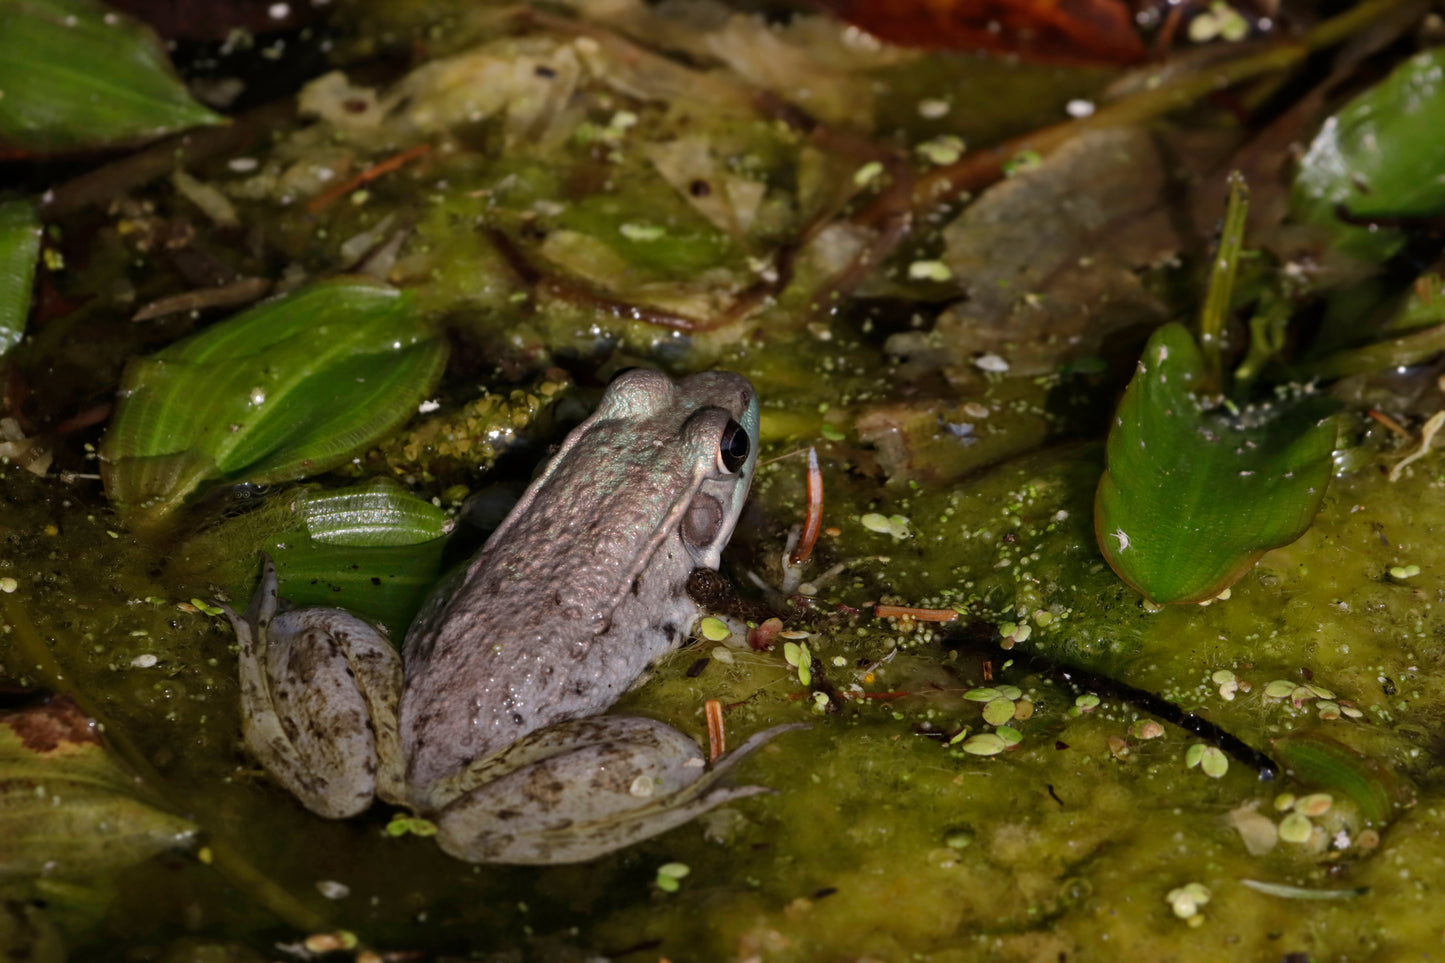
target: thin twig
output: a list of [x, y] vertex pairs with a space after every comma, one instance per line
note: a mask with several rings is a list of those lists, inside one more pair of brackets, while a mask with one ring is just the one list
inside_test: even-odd
[[708, 699], [704, 705], [709, 741], [709, 762], [714, 762], [726, 752], [725, 727], [723, 716], [723, 708], [719, 699]]
[[874, 616], [880, 618], [908, 618], [916, 621], [937, 622], [950, 622], [956, 620], [960, 615], [955, 609], [939, 609], [883, 604], [876, 604], [874, 608]]
[[1223, 392], [1222, 337], [1233, 294], [1239, 261], [1243, 252], [1244, 233], [1249, 207], [1248, 190], [1242, 175], [1236, 170], [1229, 175], [1228, 182], [1230, 190], [1220, 238], [1204, 303], [1200, 315], [1200, 347], [1209, 377], [1208, 394]]
[[1408, 455], [1394, 466], [1388, 477], [1391, 482], [1397, 481], [1405, 468], [1409, 465], [1423, 457], [1430, 451], [1434, 438], [1445, 424], [1445, 410], [1432, 415], [1422, 428], [1420, 444], [1417, 450]]
[[318, 213], [339, 199], [370, 182], [402, 167], [411, 161], [427, 154], [431, 149], [430, 143], [421, 143], [372, 165], [346, 181], [312, 198], [306, 205], [306, 210], [310, 213]]
[[808, 452], [808, 463], [806, 488], [807, 496], [807, 511], [798, 544], [791, 556], [790, 561], [792, 565], [799, 565], [809, 560], [815, 546], [821, 527], [823, 511], [823, 481], [815, 447], [809, 447]]
[[[934, 169], [913, 183], [912, 206], [915, 220], [958, 199], [965, 193], [977, 192], [1002, 177], [1005, 162], [1029, 150], [1045, 157], [1086, 131], [1140, 125], [1189, 106], [1203, 98], [1262, 75], [1290, 70], [1300, 65], [1308, 55], [1343, 42], [1392, 11], [1415, 4], [1418, 0], [1368, 0], [1317, 26], [1299, 42], [1278, 44], [1161, 84], [1097, 109], [1092, 115], [1035, 130], [994, 146], [967, 154], [955, 163]], [[896, 216], [896, 200], [890, 197], [881, 197], [852, 218], [856, 224], [875, 225]], [[871, 257], [883, 257], [887, 252], [870, 251]]]
[[1410, 431], [1403, 426], [1396, 420], [1384, 412], [1376, 408], [1372, 408], [1367, 411], [1368, 416], [1398, 436], [1408, 440], [1413, 437]]
[[226, 126], [201, 129], [165, 139], [141, 151], [81, 175], [42, 195], [39, 211], [47, 221], [63, 217], [89, 206], [103, 206], [144, 184], [202, 160], [217, 156], [234, 156], [293, 123], [296, 115], [294, 98], [289, 97], [254, 109], [230, 121]]

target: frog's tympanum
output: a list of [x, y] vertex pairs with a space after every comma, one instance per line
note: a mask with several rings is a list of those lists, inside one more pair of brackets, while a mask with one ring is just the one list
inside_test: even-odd
[[481, 551], [438, 590], [406, 634], [403, 660], [379, 630], [342, 610], [311, 608], [278, 613], [276, 572], [268, 559], [260, 587], [243, 617], [228, 611], [239, 640], [246, 744], [276, 778], [317, 814], [340, 819], [363, 811], [375, 796], [432, 817], [445, 852], [474, 862], [557, 863], [590, 859], [680, 824], [724, 802], [765, 791], [762, 787], [725, 788], [719, 782], [734, 763], [787, 726], [763, 732], [709, 767], [694, 740], [663, 724], [642, 718], [601, 715], [661, 657], [684, 641], [698, 613], [684, 586], [695, 567], [717, 568], [748, 491], [757, 451], [758, 405], [750, 383], [739, 375], [710, 371], [675, 382], [654, 370], [632, 369], [613, 381], [596, 412], [574, 430]]

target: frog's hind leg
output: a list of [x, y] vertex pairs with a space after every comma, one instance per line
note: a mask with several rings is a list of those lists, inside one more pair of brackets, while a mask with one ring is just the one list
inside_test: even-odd
[[521, 864], [551, 864], [587, 861], [676, 827], [723, 803], [772, 790], [759, 786], [726, 787], [721, 784], [738, 762], [780, 733], [803, 725], [782, 725], [757, 734], [733, 752], [709, 766], [693, 739], [662, 723], [634, 717], [602, 716], [564, 722], [540, 731], [451, 781], [453, 785], [433, 787], [432, 798], [459, 792], [436, 816], [439, 845], [450, 855], [467, 861]]
[[401, 683], [401, 659], [381, 630], [339, 609], [305, 608], [278, 614], [276, 567], [265, 557], [261, 582], [244, 616], [225, 609], [238, 638], [244, 738], [247, 746], [273, 777], [315, 813], [330, 818], [344, 818], [366, 810], [375, 794], [392, 801], [400, 798], [401, 770], [395, 706]]

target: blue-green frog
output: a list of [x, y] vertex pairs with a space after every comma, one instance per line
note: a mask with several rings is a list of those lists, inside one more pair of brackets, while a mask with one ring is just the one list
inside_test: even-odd
[[573, 431], [480, 552], [433, 595], [407, 633], [401, 658], [380, 630], [340, 609], [281, 610], [274, 567], [266, 560], [260, 586], [243, 617], [227, 610], [239, 640], [245, 741], [264, 766], [314, 813], [340, 819], [364, 811], [375, 797], [413, 809], [435, 821], [443, 850], [472, 862], [559, 863], [588, 860], [680, 824], [724, 802], [766, 791], [760, 786], [725, 788], [720, 781], [737, 761], [789, 726], [766, 730], [710, 766], [692, 739], [658, 721], [603, 714], [660, 658], [685, 640], [699, 612], [684, 586], [695, 568], [717, 568], [750, 486], [757, 454], [758, 404], [750, 382], [734, 373], [706, 372], [677, 381], [653, 370], [632, 369], [613, 380], [595, 413]]

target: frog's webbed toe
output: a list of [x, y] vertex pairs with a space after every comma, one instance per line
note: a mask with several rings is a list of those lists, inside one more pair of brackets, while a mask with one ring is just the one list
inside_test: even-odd
[[278, 614], [276, 570], [268, 557], [256, 595], [243, 617], [226, 608], [239, 642], [243, 730], [246, 745], [273, 777], [316, 814], [340, 819], [366, 810], [375, 794], [391, 799], [400, 796], [395, 701], [401, 682], [401, 659], [385, 636], [376, 627], [339, 609], [305, 608]]
[[521, 864], [556, 864], [590, 860], [678, 826], [723, 803], [772, 790], [760, 786], [726, 787], [720, 784], [736, 763], [782, 732], [805, 726], [784, 724], [760, 733], [709, 767], [694, 740], [661, 722], [633, 717], [603, 716], [565, 722], [541, 731], [473, 769], [469, 782], [481, 783], [443, 807], [436, 817], [439, 844], [448, 854], [467, 861]]

